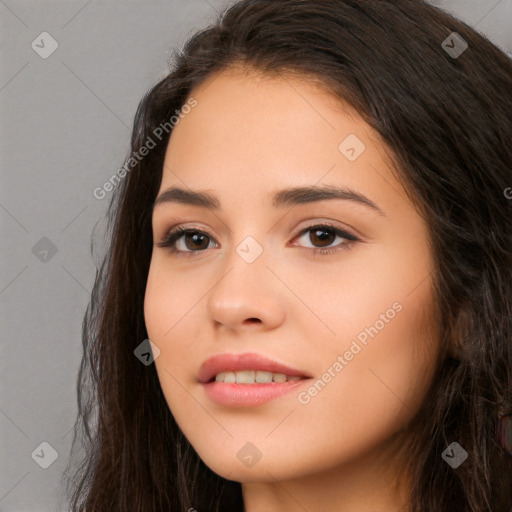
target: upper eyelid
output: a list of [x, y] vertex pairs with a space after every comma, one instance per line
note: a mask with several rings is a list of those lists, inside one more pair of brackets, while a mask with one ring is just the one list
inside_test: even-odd
[[[331, 227], [337, 229], [349, 232], [355, 236], [363, 239], [365, 238], [358, 229], [337, 220], [333, 220], [326, 218], [322, 218], [321, 216], [316, 220], [312, 220], [308, 217], [305, 217], [296, 223], [299, 224], [309, 223], [303, 226], [300, 231], [319, 225], [323, 226], [326, 225]], [[203, 231], [207, 233], [211, 233], [214, 237], [212, 230], [202, 227], [194, 225], [194, 221], [190, 222], [190, 227], [188, 222], [182, 219], [175, 218], [172, 227], [166, 228], [164, 234], [166, 234], [179, 228], [186, 230], [192, 230]], [[275, 229], [276, 224], [275, 223], [269, 231], [271, 231]], [[228, 226], [227, 230], [231, 235], [232, 231]]]

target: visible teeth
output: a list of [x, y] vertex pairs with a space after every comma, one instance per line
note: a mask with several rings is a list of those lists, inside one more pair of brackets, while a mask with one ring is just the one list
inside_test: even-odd
[[256, 382], [259, 383], [267, 383], [272, 382], [272, 374], [271, 372], [263, 371], [257, 371], [256, 374]]
[[255, 372], [253, 371], [239, 371], [235, 373], [236, 377], [236, 383], [250, 384], [255, 382]]
[[236, 376], [234, 372], [225, 372], [224, 377], [224, 382], [231, 383], [235, 383], [236, 381]]
[[290, 376], [280, 373], [275, 373], [264, 371], [243, 370], [235, 372], [230, 371], [221, 372], [215, 376], [215, 381], [219, 382], [247, 384], [262, 383], [269, 383], [273, 382], [280, 383], [288, 381], [295, 381], [300, 380], [300, 376]]

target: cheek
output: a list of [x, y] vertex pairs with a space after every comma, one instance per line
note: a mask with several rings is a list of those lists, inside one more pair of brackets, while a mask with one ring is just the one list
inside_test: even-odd
[[[419, 410], [431, 380], [437, 348], [423, 326], [423, 303], [410, 299], [402, 301], [403, 309], [377, 333], [371, 330], [364, 344], [356, 338], [344, 337], [340, 340], [339, 350], [333, 349], [316, 382], [300, 397], [302, 401], [294, 416], [297, 423], [289, 428], [312, 443], [311, 452], [312, 460], [321, 465], [354, 458], [379, 445], [404, 428]], [[348, 351], [350, 361], [346, 356], [341, 370], [334, 364]], [[319, 439], [331, 440], [324, 442]], [[370, 322], [365, 325], [371, 327]]]
[[206, 292], [196, 282], [192, 283], [188, 274], [178, 272], [163, 258], [157, 255], [153, 257], [149, 270], [144, 300], [144, 318], [149, 337], [153, 337], [155, 341], [160, 340], [166, 343], [181, 326], [181, 322], [187, 321], [187, 316], [197, 304], [200, 298]]
[[160, 353], [154, 362], [160, 384], [168, 406], [179, 424], [182, 417], [191, 417], [195, 411], [189, 395], [185, 390], [188, 383], [183, 369], [191, 364], [186, 360], [190, 355], [178, 341], [176, 336], [181, 327], [180, 318], [186, 320], [186, 312], [183, 308], [184, 304], [191, 304], [188, 300], [179, 301], [175, 291], [177, 285], [171, 287], [166, 276], [150, 268], [144, 299], [144, 315], [146, 328], [149, 339], [159, 348]]
[[[338, 314], [337, 321], [331, 317], [337, 333], [337, 341], [329, 345], [323, 356], [325, 381], [329, 379], [328, 370], [336, 375], [308, 405], [313, 415], [327, 409], [330, 403], [333, 407], [330, 420], [343, 430], [349, 427], [354, 432], [375, 429], [389, 434], [399, 429], [415, 415], [424, 398], [432, 377], [438, 352], [438, 334], [433, 321], [429, 321], [432, 304], [429, 280], [416, 287], [413, 293], [404, 293], [404, 283], [363, 290], [359, 288], [351, 297], [346, 308], [337, 307]], [[336, 360], [342, 364], [334, 367]], [[329, 351], [329, 358], [324, 356]]]
[[[149, 339], [159, 348], [160, 354], [155, 360], [155, 364], [161, 385], [169, 405], [177, 404], [181, 410], [189, 402], [183, 399], [188, 396], [183, 388], [195, 383], [198, 356], [201, 352], [201, 347], [206, 341], [199, 332], [199, 328], [204, 322], [194, 321], [194, 315], [197, 315], [202, 304], [200, 301], [208, 287], [195, 286], [185, 275], [171, 269], [157, 259], [150, 266], [144, 298], [144, 318]], [[192, 343], [194, 344], [193, 350], [189, 350]]]
[[322, 287], [316, 287], [311, 280], [305, 286], [312, 290], [310, 305], [332, 330], [330, 338], [326, 330], [321, 339], [325, 340], [319, 353], [328, 347], [341, 354], [350, 349], [352, 341], [356, 340], [361, 346], [361, 352], [356, 359], [368, 361], [368, 367], [386, 360], [391, 367], [396, 367], [405, 361], [421, 365], [421, 360], [436, 356], [424, 350], [437, 338], [436, 323], [430, 318], [433, 305], [430, 252], [423, 237], [418, 237], [414, 244], [411, 236], [403, 234], [378, 250], [366, 246], [344, 258], [343, 265], [334, 266], [324, 279]]
[[174, 323], [173, 306], [172, 302], [169, 302], [172, 298], [170, 290], [168, 291], [165, 285], [165, 281], [159, 278], [150, 270], [145, 292], [144, 303], [144, 318], [149, 337], [152, 341], [161, 339]]
[[180, 327], [180, 318], [186, 318], [185, 312], [180, 306], [177, 297], [175, 283], [172, 288], [168, 279], [165, 275], [154, 266], [150, 266], [144, 300], [144, 316], [147, 333], [149, 338], [160, 350], [159, 356], [155, 359], [155, 363], [161, 383], [166, 382], [166, 387], [162, 386], [165, 393], [170, 385], [173, 389], [173, 395], [179, 392], [179, 388], [175, 389], [172, 385], [174, 381], [171, 376], [176, 377], [176, 368], [180, 367], [178, 360], [182, 363], [188, 354], [183, 350], [179, 351], [175, 339]]
[[313, 396], [302, 396], [305, 410], [313, 417], [323, 417], [332, 435], [342, 433], [355, 440], [381, 439], [401, 429], [417, 412], [429, 387], [437, 359], [439, 339], [437, 324], [432, 317], [433, 306], [427, 247], [420, 244], [411, 251], [397, 245], [394, 250], [377, 254], [359, 252], [358, 258], [345, 259], [346, 265], [332, 274], [328, 287], [323, 288], [323, 294], [315, 291], [308, 304], [317, 310], [322, 319], [332, 330], [331, 334], [325, 330], [323, 336], [314, 333], [323, 326], [309, 327], [308, 338], [316, 340], [314, 350], [310, 350], [310, 359], [322, 381], [311, 392]]

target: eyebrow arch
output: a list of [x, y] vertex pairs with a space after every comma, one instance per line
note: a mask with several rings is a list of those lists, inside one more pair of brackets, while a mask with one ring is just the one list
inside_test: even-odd
[[[346, 187], [339, 187], [332, 185], [325, 185], [323, 186], [302, 186], [289, 188], [277, 191], [272, 197], [272, 205], [276, 208], [283, 208], [288, 206], [334, 199], [354, 201], [364, 205], [374, 210], [380, 215], [385, 216], [384, 211], [371, 200], [362, 194]], [[206, 191], [195, 191], [187, 190], [177, 187], [171, 187], [160, 194], [154, 202], [153, 209], [159, 204], [171, 202], [202, 207], [215, 210], [220, 210], [220, 201], [216, 196]]]

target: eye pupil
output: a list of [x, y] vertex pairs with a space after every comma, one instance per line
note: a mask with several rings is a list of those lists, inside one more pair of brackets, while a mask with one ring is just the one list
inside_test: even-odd
[[[313, 230], [312, 231], [314, 237], [318, 237], [320, 239], [320, 243], [325, 245], [329, 245], [333, 242], [332, 238], [336, 236], [336, 235], [331, 232], [330, 233], [328, 229], [318, 228]], [[328, 235], [325, 236], [324, 234], [324, 236], [318, 235], [318, 233], [323, 233]], [[311, 241], [314, 243], [313, 239]]]
[[205, 247], [203, 243], [203, 245], [199, 247], [190, 247], [188, 243], [188, 241], [191, 237], [193, 240], [193, 244], [198, 243], [198, 239], [208, 240], [208, 236], [202, 234], [194, 233], [188, 233], [184, 235], [186, 236], [185, 237], [187, 249], [192, 250], [203, 249], [208, 247], [208, 242], [207, 242]]

